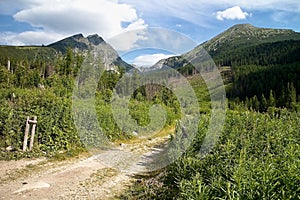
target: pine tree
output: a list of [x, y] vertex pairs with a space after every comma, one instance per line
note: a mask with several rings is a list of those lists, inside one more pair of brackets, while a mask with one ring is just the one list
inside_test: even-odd
[[283, 107], [286, 106], [286, 94], [284, 86], [282, 86], [281, 90], [281, 94], [279, 98], [279, 106]]
[[245, 102], [245, 106], [246, 108], [250, 108], [251, 107], [250, 102], [248, 97], [246, 96]]
[[256, 95], [254, 95], [250, 100], [252, 108], [257, 111], [259, 111], [259, 110], [260, 106], [259, 108], [260, 104], [260, 103]]
[[268, 106], [271, 107], [275, 107], [276, 105], [276, 100], [274, 96], [275, 96], [273, 90], [270, 90], [269, 98], [268, 102]]
[[296, 90], [293, 84], [294, 83], [288, 83], [287, 89], [286, 102], [286, 107], [289, 108], [293, 109], [296, 103], [296, 96], [297, 98]]
[[265, 94], [262, 94], [260, 108], [261, 111], [265, 112], [267, 110], [268, 104], [268, 103], [264, 95]]
[[65, 59], [64, 73], [62, 74], [69, 75], [71, 74], [73, 70], [73, 66], [74, 58], [73, 53], [71, 48], [68, 48]]

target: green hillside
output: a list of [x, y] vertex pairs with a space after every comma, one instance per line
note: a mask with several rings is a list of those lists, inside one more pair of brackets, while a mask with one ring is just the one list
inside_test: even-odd
[[37, 60], [41, 60], [45, 62], [49, 62], [56, 58], [57, 53], [53, 48], [37, 46], [18, 46], [20, 47], [14, 46], [0, 46], [0, 61], [1, 65], [6, 65], [8, 58], [11, 62], [12, 66], [16, 64], [15, 62], [21, 61], [26, 61], [33, 62]]
[[253, 46], [265, 43], [269, 43], [281, 41], [292, 40], [300, 40], [300, 33], [294, 32], [293, 30], [281, 29], [260, 28], [252, 26], [251, 24], [239, 24], [232, 27], [220, 34], [208, 41], [200, 45], [205, 48], [209, 53], [217, 54], [218, 53], [224, 53], [226, 50], [231, 49], [245, 48], [246, 47]]
[[226, 85], [227, 97], [232, 101], [238, 102], [243, 101], [249, 109], [251, 107], [261, 111], [266, 109], [267, 105], [261, 106], [253, 105], [256, 100], [258, 105], [264, 98], [270, 98], [270, 92], [277, 100], [274, 106], [281, 107], [289, 107], [295, 109], [296, 102], [299, 102], [300, 84], [300, 34], [291, 30], [280, 29], [258, 28], [248, 24], [240, 24], [232, 27], [208, 41], [198, 46], [191, 51], [181, 56], [173, 57], [160, 61], [159, 64], [168, 66], [176, 69], [187, 76], [195, 74], [195, 67], [183, 58], [195, 57], [202, 54], [204, 48], [220, 70]]
[[226, 48], [217, 52], [210, 52], [210, 54], [214, 60], [217, 65], [226, 66], [230, 66], [253, 65], [260, 65], [265, 66], [279, 64], [285, 64], [297, 62], [300, 60], [299, 56], [300, 50], [300, 40], [287, 40], [281, 41], [271, 42], [249, 46], [242, 46], [238, 48]]

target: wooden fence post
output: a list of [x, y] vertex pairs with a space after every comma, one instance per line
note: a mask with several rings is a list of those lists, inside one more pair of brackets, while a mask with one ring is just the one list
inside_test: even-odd
[[37, 116], [34, 116], [34, 117], [33, 121], [31, 121], [29, 122], [33, 124], [31, 132], [30, 143], [29, 150], [31, 151], [33, 146], [34, 140], [35, 132], [37, 121]]
[[32, 150], [33, 145], [34, 141], [35, 132], [37, 121], [37, 116], [34, 116], [33, 120], [30, 120], [29, 116], [28, 115], [26, 122], [25, 132], [24, 136], [23, 147], [23, 151], [26, 151], [27, 150], [28, 136], [30, 129], [30, 124], [33, 124], [31, 132], [29, 148], [29, 150]]
[[23, 147], [23, 151], [26, 151], [28, 138], [29, 128], [30, 128], [29, 125], [29, 117], [28, 115], [26, 122], [25, 132], [24, 136]]

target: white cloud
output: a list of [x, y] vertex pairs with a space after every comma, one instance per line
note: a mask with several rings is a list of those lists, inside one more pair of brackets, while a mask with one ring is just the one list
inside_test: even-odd
[[291, 12], [297, 15], [300, 11], [300, 0], [263, 0], [221, 0], [212, 0], [208, 1], [204, 0], [184, 0], [186, 1], [178, 0], [166, 0], [162, 2], [161, 0], [142, 1], [132, 0], [119, 0], [122, 2], [128, 3], [135, 6], [141, 13], [150, 14], [159, 20], [164, 15], [170, 16], [185, 20], [206, 28], [213, 26], [214, 22], [214, 18], [211, 17], [211, 13], [218, 11], [238, 5], [242, 8], [251, 11], [273, 11], [275, 12], [279, 10], [283, 12]]
[[146, 14], [151, 13], [151, 17], [152, 16], [160, 21], [162, 17], [169, 16], [174, 17], [185, 20], [204, 27], [208, 27], [211, 25], [207, 21], [209, 15], [207, 12], [208, 5], [207, 1], [202, 1], [189, 0], [185, 1], [179, 0], [166, 0], [162, 2], [161, 0], [142, 1], [132, 0], [121, 0], [119, 1], [128, 3], [132, 5], [142, 13]]
[[[186, 52], [190, 50], [198, 44], [192, 40], [192, 39], [181, 33], [170, 29], [148, 27], [150, 28], [125, 32], [121, 34], [106, 41], [113, 46], [113, 48], [117, 50], [121, 55], [125, 53], [126, 54], [128, 50], [133, 51], [147, 48], [164, 50], [173, 54], [181, 54]], [[134, 38], [139, 38], [139, 40], [133, 43]], [[135, 44], [130, 46], [125, 43]], [[126, 49], [125, 47], [131, 47]]]
[[246, 19], [247, 16], [249, 16], [249, 13], [245, 12], [243, 12], [241, 8], [239, 6], [236, 6], [229, 8], [223, 11], [218, 11], [216, 15], [216, 17], [218, 20], [222, 20], [226, 19], [235, 20], [235, 19], [239, 20]]
[[158, 13], [167, 13], [171, 12], [173, 16], [186, 17], [194, 16], [199, 14], [202, 14], [208, 11], [215, 9], [221, 9], [225, 7], [232, 7], [238, 5], [243, 8], [251, 10], [278, 10], [294, 12], [300, 12], [300, 0], [284, 0], [286, 1], [278, 0], [250, 0], [252, 1], [246, 0], [209, 0], [211, 1], [203, 0], [184, 0], [186, 1], [178, 0], [165, 0], [162, 4], [161, 0], [144, 1], [130, 0], [121, 0], [119, 1], [127, 3], [135, 6], [136, 8], [146, 12], [147, 10]]
[[52, 32], [36, 31], [24, 31], [26, 32], [18, 33], [7, 32], [0, 34], [1, 37], [0, 42], [1, 44], [20, 45], [37, 45], [48, 44], [54, 41], [61, 39], [65, 38], [64, 37], [63, 35]]
[[131, 50], [135, 48], [138, 48], [139, 46], [138, 42], [141, 41], [146, 40], [148, 39], [146, 35], [146, 29], [137, 29], [135, 30], [131, 27], [129, 27], [129, 28], [121, 34], [120, 34], [108, 39], [107, 41], [111, 46], [112, 44], [113, 48], [119, 52], [125, 52], [129, 50]]
[[158, 53], [160, 54], [147, 54], [136, 57], [136, 58], [131, 62], [135, 65], [143, 67], [150, 67], [158, 62], [159, 60], [167, 58], [174, 56], [176, 55], [169, 55]]
[[[13, 15], [14, 19], [20, 22], [25, 22], [37, 29], [36, 33], [30, 32], [26, 32], [16, 36], [16, 39], [25, 44], [30, 44], [26, 42], [33, 42], [35, 36], [39, 44], [41, 41], [41, 36], [45, 35], [45, 43], [53, 42], [62, 37], [60, 36], [68, 36], [79, 33], [83, 33], [85, 35], [95, 34], [96, 33], [105, 39], [129, 30], [140, 29], [147, 27], [143, 19], [139, 17], [136, 10], [131, 6], [127, 4], [121, 4], [117, 1], [105, 0], [84, 0], [86, 1], [78, 0], [66, 0], [62, 1], [56, 0], [38, 1], [31, 0], [32, 4], [28, 5]], [[122, 27], [122, 22], [129, 25], [126, 27]], [[136, 41], [140, 38], [133, 38], [132, 42]], [[21, 3], [25, 1], [17, 0]], [[51, 37], [50, 34], [54, 34]], [[54, 39], [51, 42], [50, 39]]]
[[1, 0], [0, 3], [0, 13], [2, 14], [11, 15], [23, 9], [28, 8], [29, 8], [34, 5], [37, 5], [42, 1], [38, 0], [12, 0], [14, 1], [8, 0]]
[[[300, 0], [288, 0], [284, 1], [280, 0], [253, 0], [249, 1], [245, 0], [212, 0], [208, 1], [200, 0], [197, 1], [193, 0], [165, 0], [162, 4], [161, 0], [142, 1], [132, 0], [36, 0], [0, 0], [0, 14], [14, 15], [16, 20], [28, 23], [35, 27], [40, 34], [44, 33], [45, 37], [50, 39], [50, 34], [55, 33], [58, 35], [69, 36], [80, 32], [87, 35], [96, 33], [100, 35], [106, 40], [111, 37], [129, 30], [146, 28], [148, 22], [151, 26], [152, 21], [155, 26], [164, 26], [166, 22], [161, 18], [164, 17], [178, 18], [195, 24], [200, 27], [213, 28], [216, 24], [215, 19], [216, 15], [211, 15], [211, 13], [221, 12], [218, 17], [220, 19], [227, 19], [229, 15], [221, 14], [226, 9], [238, 5], [249, 12], [264, 11], [275, 13], [280, 11], [284, 17], [288, 12], [290, 15], [299, 15], [300, 9]], [[140, 33], [132, 37], [130, 41], [122, 41], [119, 45], [123, 50], [135, 46], [135, 42], [143, 38]], [[251, 14], [241, 11], [241, 17], [235, 17], [238, 18], [249, 17]], [[33, 38], [23, 38], [24, 42]], [[55, 42], [55, 37], [53, 41], [45, 39], [45, 41]], [[121, 26], [125, 24], [129, 25], [126, 28]], [[143, 16], [148, 17], [150, 18], [143, 18]], [[180, 21], [174, 23], [182, 23]]]

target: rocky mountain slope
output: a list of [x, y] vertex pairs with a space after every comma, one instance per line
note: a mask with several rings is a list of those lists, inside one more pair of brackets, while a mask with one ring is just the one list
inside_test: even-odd
[[119, 70], [119, 67], [124, 69], [127, 71], [134, 68], [132, 66], [122, 60], [118, 54], [116, 50], [114, 50], [112, 46], [105, 42], [102, 37], [101, 37], [96, 34], [85, 37], [81, 34], [77, 34], [51, 44], [47, 46], [0, 46], [0, 59], [1, 63], [5, 64], [7, 59], [16, 60], [26, 60], [30, 62], [34, 62], [38, 60], [44, 61], [49, 64], [55, 60], [59, 54], [65, 54], [70, 47], [74, 52], [85, 55], [90, 49], [96, 48], [101, 58], [103, 63], [106, 70]]
[[53, 48], [62, 53], [66, 53], [67, 49], [71, 48], [75, 51], [86, 52], [90, 50], [94, 47], [97, 47], [98, 52], [100, 56], [101, 57], [106, 70], [118, 70], [118, 67], [125, 68], [123, 69], [129, 70], [133, 68], [133, 67], [122, 60], [119, 56], [116, 50], [114, 50], [112, 46], [105, 42], [102, 37], [101, 37], [96, 34], [85, 37], [81, 34], [77, 34], [59, 41], [51, 44], [47, 46]]
[[[300, 34], [292, 30], [284, 29], [258, 28], [248, 24], [239, 24], [232, 27], [208, 41], [205, 42], [196, 47], [192, 50], [180, 56], [161, 60], [152, 67], [152, 69], [160, 69], [167, 66], [175, 68], [179, 68], [184, 66], [188, 63], [183, 58], [183, 57], [187, 58], [199, 55], [204, 48], [217, 64], [225, 65], [230, 64], [232, 60], [236, 60], [242, 57], [252, 57], [255, 59], [264, 55], [266, 57], [275, 56], [276, 52], [282, 52], [283, 49], [289, 48], [290, 52], [285, 53], [290, 55], [278, 55], [279, 57], [284, 56], [290, 56], [295, 57], [299, 50]], [[285, 57], [281, 59], [286, 59]]]

